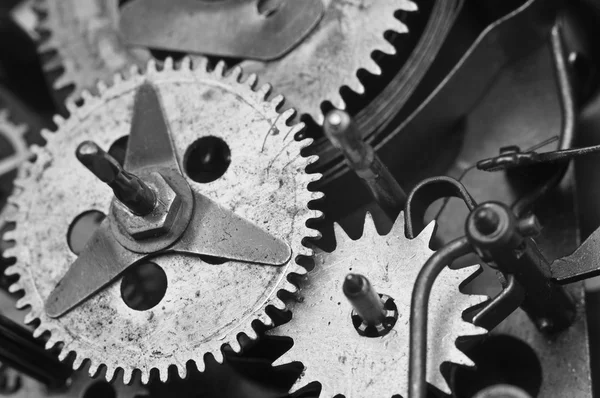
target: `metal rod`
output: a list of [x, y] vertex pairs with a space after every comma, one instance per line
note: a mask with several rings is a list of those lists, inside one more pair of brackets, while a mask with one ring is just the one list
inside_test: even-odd
[[147, 214], [153, 211], [156, 203], [156, 197], [152, 189], [145, 184], [142, 180], [133, 174], [126, 171], [123, 168], [115, 159], [103, 150], [96, 143], [89, 141], [85, 141], [77, 147], [76, 155], [79, 161], [97, 177], [111, 187], [116, 197], [135, 214], [142, 216]]
[[353, 169], [370, 191], [374, 199], [391, 220], [395, 220], [397, 216], [403, 208], [406, 202], [406, 194], [387, 168], [381, 161], [371, 146], [366, 143], [348, 113], [340, 110], [333, 110], [327, 114], [324, 124], [325, 134], [334, 146], [342, 151], [349, 166]]
[[343, 284], [343, 292], [350, 302], [356, 312], [362, 319], [365, 323], [371, 326], [382, 324], [386, 316], [386, 311], [383, 302], [366, 277], [362, 275], [350, 273], [346, 277]]
[[56, 387], [63, 386], [72, 373], [72, 369], [67, 365], [62, 363], [45, 349], [43, 342], [35, 339], [30, 331], [6, 317], [0, 314], [0, 362], [17, 370], [29, 376], [46, 385]]
[[457, 258], [462, 256], [472, 251], [471, 245], [466, 237], [461, 237], [447, 244], [437, 251], [430, 257], [421, 270], [416, 280], [413, 290], [411, 302], [409, 356], [409, 379], [408, 398], [426, 398], [427, 392], [426, 373], [427, 351], [427, 342], [428, 308], [431, 289], [436, 279], [445, 267]]

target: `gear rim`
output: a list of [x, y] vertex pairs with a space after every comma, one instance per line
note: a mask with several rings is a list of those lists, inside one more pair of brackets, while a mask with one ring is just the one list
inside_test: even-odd
[[[241, 68], [235, 68], [226, 73], [224, 63], [218, 63], [213, 71], [208, 71], [208, 62], [204, 59], [193, 69], [190, 59], [186, 58], [175, 69], [171, 60], [167, 59], [162, 70], [158, 70], [155, 61], [150, 61], [146, 74], [140, 74], [132, 71], [129, 78], [125, 80], [117, 74], [112, 87], [99, 83], [100, 98], [83, 92], [84, 103], [80, 108], [69, 102], [70, 119], [65, 120], [57, 117], [58, 133], [68, 133], [73, 124], [77, 125], [98, 108], [107, 107], [107, 103], [117, 97], [116, 93], [128, 90], [146, 79], [164, 79], [163, 83], [176, 82], [178, 77], [185, 76], [211, 81], [220, 89], [231, 87], [234, 94], [256, 107], [253, 112], [263, 112], [271, 117], [263, 117], [258, 121], [268, 128], [267, 136], [263, 137], [264, 132], [256, 137], [259, 143], [263, 141], [261, 151], [271, 151], [266, 143], [270, 134], [287, 141], [281, 152], [283, 160], [293, 152], [294, 156], [287, 166], [298, 167], [303, 173], [292, 180], [297, 191], [294, 205], [297, 212], [292, 220], [295, 230], [296, 238], [290, 244], [293, 248], [294, 256], [288, 263], [264, 301], [251, 311], [251, 316], [243, 319], [231, 329], [213, 336], [210, 344], [205, 344], [208, 348], [184, 360], [174, 357], [170, 362], [155, 360], [156, 366], [123, 365], [128, 361], [106, 360], [106, 355], [95, 355], [93, 349], [83, 347], [80, 337], [67, 335], [73, 331], [63, 330], [49, 319], [39, 304], [39, 298], [30, 298], [38, 288], [31, 273], [31, 267], [22, 258], [30, 253], [19, 244], [22, 232], [18, 228], [23, 222], [19, 214], [15, 214], [16, 229], [5, 234], [4, 240], [16, 241], [16, 246], [5, 253], [5, 257], [14, 257], [18, 262], [7, 270], [7, 274], [19, 274], [21, 278], [10, 287], [11, 292], [25, 290], [25, 295], [17, 304], [17, 308], [30, 307], [30, 312], [26, 319], [27, 324], [39, 318], [40, 324], [35, 331], [35, 337], [47, 332], [51, 334], [46, 347], [51, 348], [59, 342], [65, 343], [59, 358], [64, 360], [71, 351], [77, 354], [73, 362], [73, 369], [80, 368], [84, 359], [91, 359], [89, 374], [95, 374], [101, 364], [107, 366], [107, 378], [111, 379], [119, 368], [124, 370], [124, 382], [129, 382], [134, 372], [139, 369], [144, 383], [148, 382], [152, 370], [157, 369], [161, 380], [166, 381], [168, 377], [168, 368], [173, 364], [178, 368], [180, 377], [185, 377], [187, 370], [185, 365], [190, 360], [195, 361], [199, 371], [204, 368], [205, 353], [212, 354], [219, 363], [223, 361], [223, 346], [228, 345], [236, 352], [241, 352], [240, 335], [244, 335], [253, 340], [257, 338], [254, 321], [258, 321], [266, 326], [272, 325], [272, 320], [265, 310], [271, 306], [283, 310], [286, 304], [276, 296], [280, 291], [295, 292], [296, 288], [287, 278], [293, 274], [305, 274], [305, 269], [295, 261], [298, 256], [309, 256], [313, 253], [301, 243], [304, 238], [318, 236], [318, 232], [306, 226], [307, 221], [320, 216], [320, 212], [308, 209], [308, 203], [322, 197], [320, 193], [307, 190], [308, 184], [320, 178], [320, 174], [306, 174], [306, 167], [317, 159], [313, 156], [307, 158], [300, 156], [300, 151], [310, 144], [311, 140], [296, 141], [294, 137], [302, 129], [301, 125], [287, 126], [288, 122], [294, 114], [293, 110], [277, 112], [283, 101], [283, 96], [269, 96], [270, 86], [266, 85], [255, 91], [256, 75], [241, 82]], [[16, 183], [19, 191], [9, 200], [12, 206], [18, 207], [29, 178], [35, 174], [36, 162], [24, 166]], [[37, 147], [32, 149], [38, 156], [38, 163], [44, 161], [44, 154], [57, 138], [45, 131], [44, 135], [48, 143], [45, 148]], [[280, 160], [273, 159], [269, 166], [281, 167]], [[273, 219], [284, 217], [282, 213], [272, 214]], [[119, 287], [113, 284], [109, 289]], [[202, 136], [197, 134], [193, 140]], [[243, 207], [237, 202], [238, 208]]]

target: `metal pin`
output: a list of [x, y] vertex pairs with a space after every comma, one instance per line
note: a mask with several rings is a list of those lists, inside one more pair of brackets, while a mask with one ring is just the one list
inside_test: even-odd
[[362, 275], [350, 273], [346, 277], [343, 284], [343, 292], [352, 305], [355, 311], [363, 320], [367, 325], [374, 326], [382, 324], [386, 316], [386, 311], [383, 302], [368, 280]]
[[126, 171], [123, 168], [115, 159], [99, 147], [96, 143], [89, 141], [85, 141], [79, 145], [76, 151], [76, 155], [79, 161], [97, 177], [111, 187], [116, 197], [135, 214], [142, 216], [151, 212], [155, 207], [156, 201], [156, 197], [153, 191], [139, 178], [133, 174]]
[[360, 134], [348, 113], [340, 110], [333, 110], [327, 114], [324, 124], [325, 134], [334, 146], [342, 151], [348, 164], [357, 174], [369, 189], [374, 199], [391, 220], [394, 220], [404, 207], [406, 200], [406, 194], [387, 168], [381, 161], [371, 146], [364, 142]]

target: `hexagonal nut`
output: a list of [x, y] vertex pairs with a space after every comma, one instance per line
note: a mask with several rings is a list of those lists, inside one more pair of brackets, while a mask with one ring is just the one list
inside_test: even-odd
[[147, 215], [139, 216], [132, 213], [120, 202], [116, 202], [115, 211], [115, 217], [126, 232], [133, 238], [137, 240], [143, 240], [163, 235], [169, 232], [173, 225], [181, 208], [182, 202], [180, 197], [163, 177], [160, 173], [153, 172], [147, 177], [143, 179], [156, 193], [157, 204], [153, 211]]

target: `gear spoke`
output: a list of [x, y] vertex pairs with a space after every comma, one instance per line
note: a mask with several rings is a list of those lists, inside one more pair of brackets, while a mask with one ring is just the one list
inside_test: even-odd
[[280, 266], [288, 262], [291, 256], [291, 249], [284, 241], [272, 235], [201, 194], [194, 191], [195, 210], [191, 221], [185, 233], [172, 249], [173, 251], [217, 257], [233, 260], [269, 265]]
[[170, 131], [157, 91], [153, 85], [146, 82], [140, 86], [135, 95], [133, 115], [130, 133], [124, 165], [125, 170], [133, 173], [149, 167], [171, 168], [180, 171], [173, 146]]
[[105, 219], [96, 231], [80, 255], [54, 289], [48, 298], [45, 307], [47, 314], [52, 318], [60, 317], [80, 304], [116, 278], [131, 265], [144, 258], [144, 254], [135, 253], [122, 247], [114, 237], [110, 230], [109, 222]]

